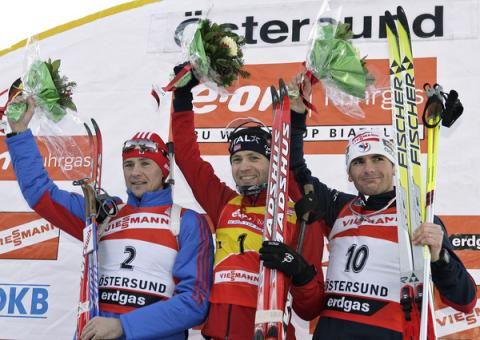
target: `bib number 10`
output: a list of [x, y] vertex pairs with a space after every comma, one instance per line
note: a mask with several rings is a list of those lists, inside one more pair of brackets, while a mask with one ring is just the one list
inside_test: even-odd
[[355, 273], [361, 272], [365, 265], [369, 255], [369, 250], [367, 246], [363, 245], [359, 246], [353, 243], [348, 249], [346, 254], [347, 260], [345, 268], [345, 272], [353, 271]]

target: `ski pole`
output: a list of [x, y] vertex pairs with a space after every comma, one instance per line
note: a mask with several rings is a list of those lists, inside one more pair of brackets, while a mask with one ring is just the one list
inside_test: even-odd
[[[286, 333], [291, 319], [292, 311], [291, 313], [293, 302], [293, 298], [289, 288], [287, 295], [287, 299], [285, 304], [283, 322], [283, 338], [286, 339]], [[297, 243], [296, 252], [301, 255], [303, 248], [306, 231], [307, 223], [311, 212], [307, 212], [300, 218], [301, 220], [299, 232]], [[313, 193], [314, 189], [312, 184], [304, 184], [304, 191], [305, 195]]]

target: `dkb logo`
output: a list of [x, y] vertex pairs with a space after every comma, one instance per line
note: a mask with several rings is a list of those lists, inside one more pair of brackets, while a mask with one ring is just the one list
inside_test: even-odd
[[15, 284], [0, 284], [0, 317], [27, 318], [47, 318], [48, 304], [48, 285], [33, 284], [29, 285]]

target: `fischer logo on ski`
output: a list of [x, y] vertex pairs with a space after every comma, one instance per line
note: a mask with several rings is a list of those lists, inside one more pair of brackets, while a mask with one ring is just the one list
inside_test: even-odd
[[[422, 188], [420, 138], [415, 84], [414, 65], [408, 21], [403, 9], [399, 5], [395, 18], [388, 10], [385, 14], [389, 55], [390, 79], [393, 103], [392, 108], [392, 122], [397, 153], [396, 166], [396, 191], [398, 230], [398, 238], [400, 254], [400, 281], [403, 285], [400, 293], [401, 297], [400, 301], [407, 320], [412, 321], [413, 316], [420, 320], [420, 330], [415, 323], [405, 329], [405, 335], [418, 339], [427, 340], [428, 310], [433, 310], [433, 304], [428, 294], [423, 294], [423, 287], [424, 283], [429, 287], [430, 275], [430, 255], [427, 247], [411, 245], [411, 238], [414, 232], [424, 221], [424, 208]], [[421, 314], [418, 318], [418, 310]]]

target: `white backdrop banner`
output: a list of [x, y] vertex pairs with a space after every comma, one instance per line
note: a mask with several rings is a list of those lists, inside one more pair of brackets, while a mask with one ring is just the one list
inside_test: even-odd
[[[62, 59], [61, 71], [79, 84], [74, 95], [80, 120], [87, 121], [92, 117], [101, 125], [104, 141], [103, 187], [111, 194], [126, 197], [121, 165], [121, 145], [137, 131], [154, 130], [168, 140], [171, 94], [161, 96], [159, 108], [150, 93], [153, 85], [162, 86], [168, 83], [173, 66], [183, 61], [178, 36], [190, 34], [196, 22], [203, 17], [226, 24], [246, 38], [245, 61], [251, 77], [240, 82], [238, 90], [231, 96], [221, 95], [202, 85], [194, 89], [195, 120], [202, 153], [214, 166], [219, 177], [233, 186], [223, 128], [234, 118], [252, 116], [271, 124], [271, 100], [268, 87], [282, 78], [287, 81], [301, 69], [306, 56], [308, 36], [323, 1], [265, 0], [245, 0], [241, 2], [182, 0], [141, 0], [123, 4], [39, 34], [40, 56], [44, 59]], [[425, 99], [422, 93], [423, 83], [440, 83], [447, 90], [456, 89], [465, 108], [464, 116], [450, 129], [442, 129], [439, 145], [436, 212], [443, 218], [457, 252], [478, 282], [480, 266], [479, 246], [480, 234], [480, 165], [479, 144], [480, 108], [476, 83], [480, 77], [478, 58], [480, 47], [478, 20], [480, 0], [409, 1], [351, 0], [331, 2], [342, 7], [341, 20], [352, 24], [355, 44], [378, 74], [377, 93], [362, 104], [366, 118], [355, 119], [342, 114], [326, 98], [321, 87], [314, 88], [313, 102], [321, 112], [310, 117], [305, 146], [307, 161], [314, 174], [330, 186], [348, 192], [356, 192], [347, 181], [343, 155], [347, 139], [363, 128], [373, 126], [384, 128], [388, 135], [391, 124], [391, 98], [388, 83], [388, 53], [385, 30], [384, 10], [394, 11], [402, 4], [411, 25], [419, 112], [423, 110]], [[17, 339], [67, 339], [73, 336], [80, 274], [81, 243], [42, 219], [28, 208], [17, 186], [4, 140], [7, 129], [3, 116], [0, 138], [0, 338]], [[63, 189], [78, 190], [70, 183], [87, 173], [91, 161], [85, 136], [66, 129], [62, 134], [73, 135], [80, 146], [77, 154], [59, 158], [42, 146], [41, 150], [50, 175]], [[473, 313], [466, 315], [437, 304], [437, 330], [444, 339], [472, 339], [480, 337], [480, 309], [477, 305]], [[24, 73], [25, 51], [24, 41], [0, 52], [0, 92]], [[176, 197], [178, 204], [202, 212], [178, 171], [179, 176]], [[296, 318], [298, 339], [310, 339], [314, 324]], [[422, 152], [426, 152], [425, 134], [422, 127]], [[0, 107], [7, 101], [5, 95], [0, 98]], [[197, 330], [191, 338], [201, 338]], [[328, 262], [328, 250], [323, 259]]]

